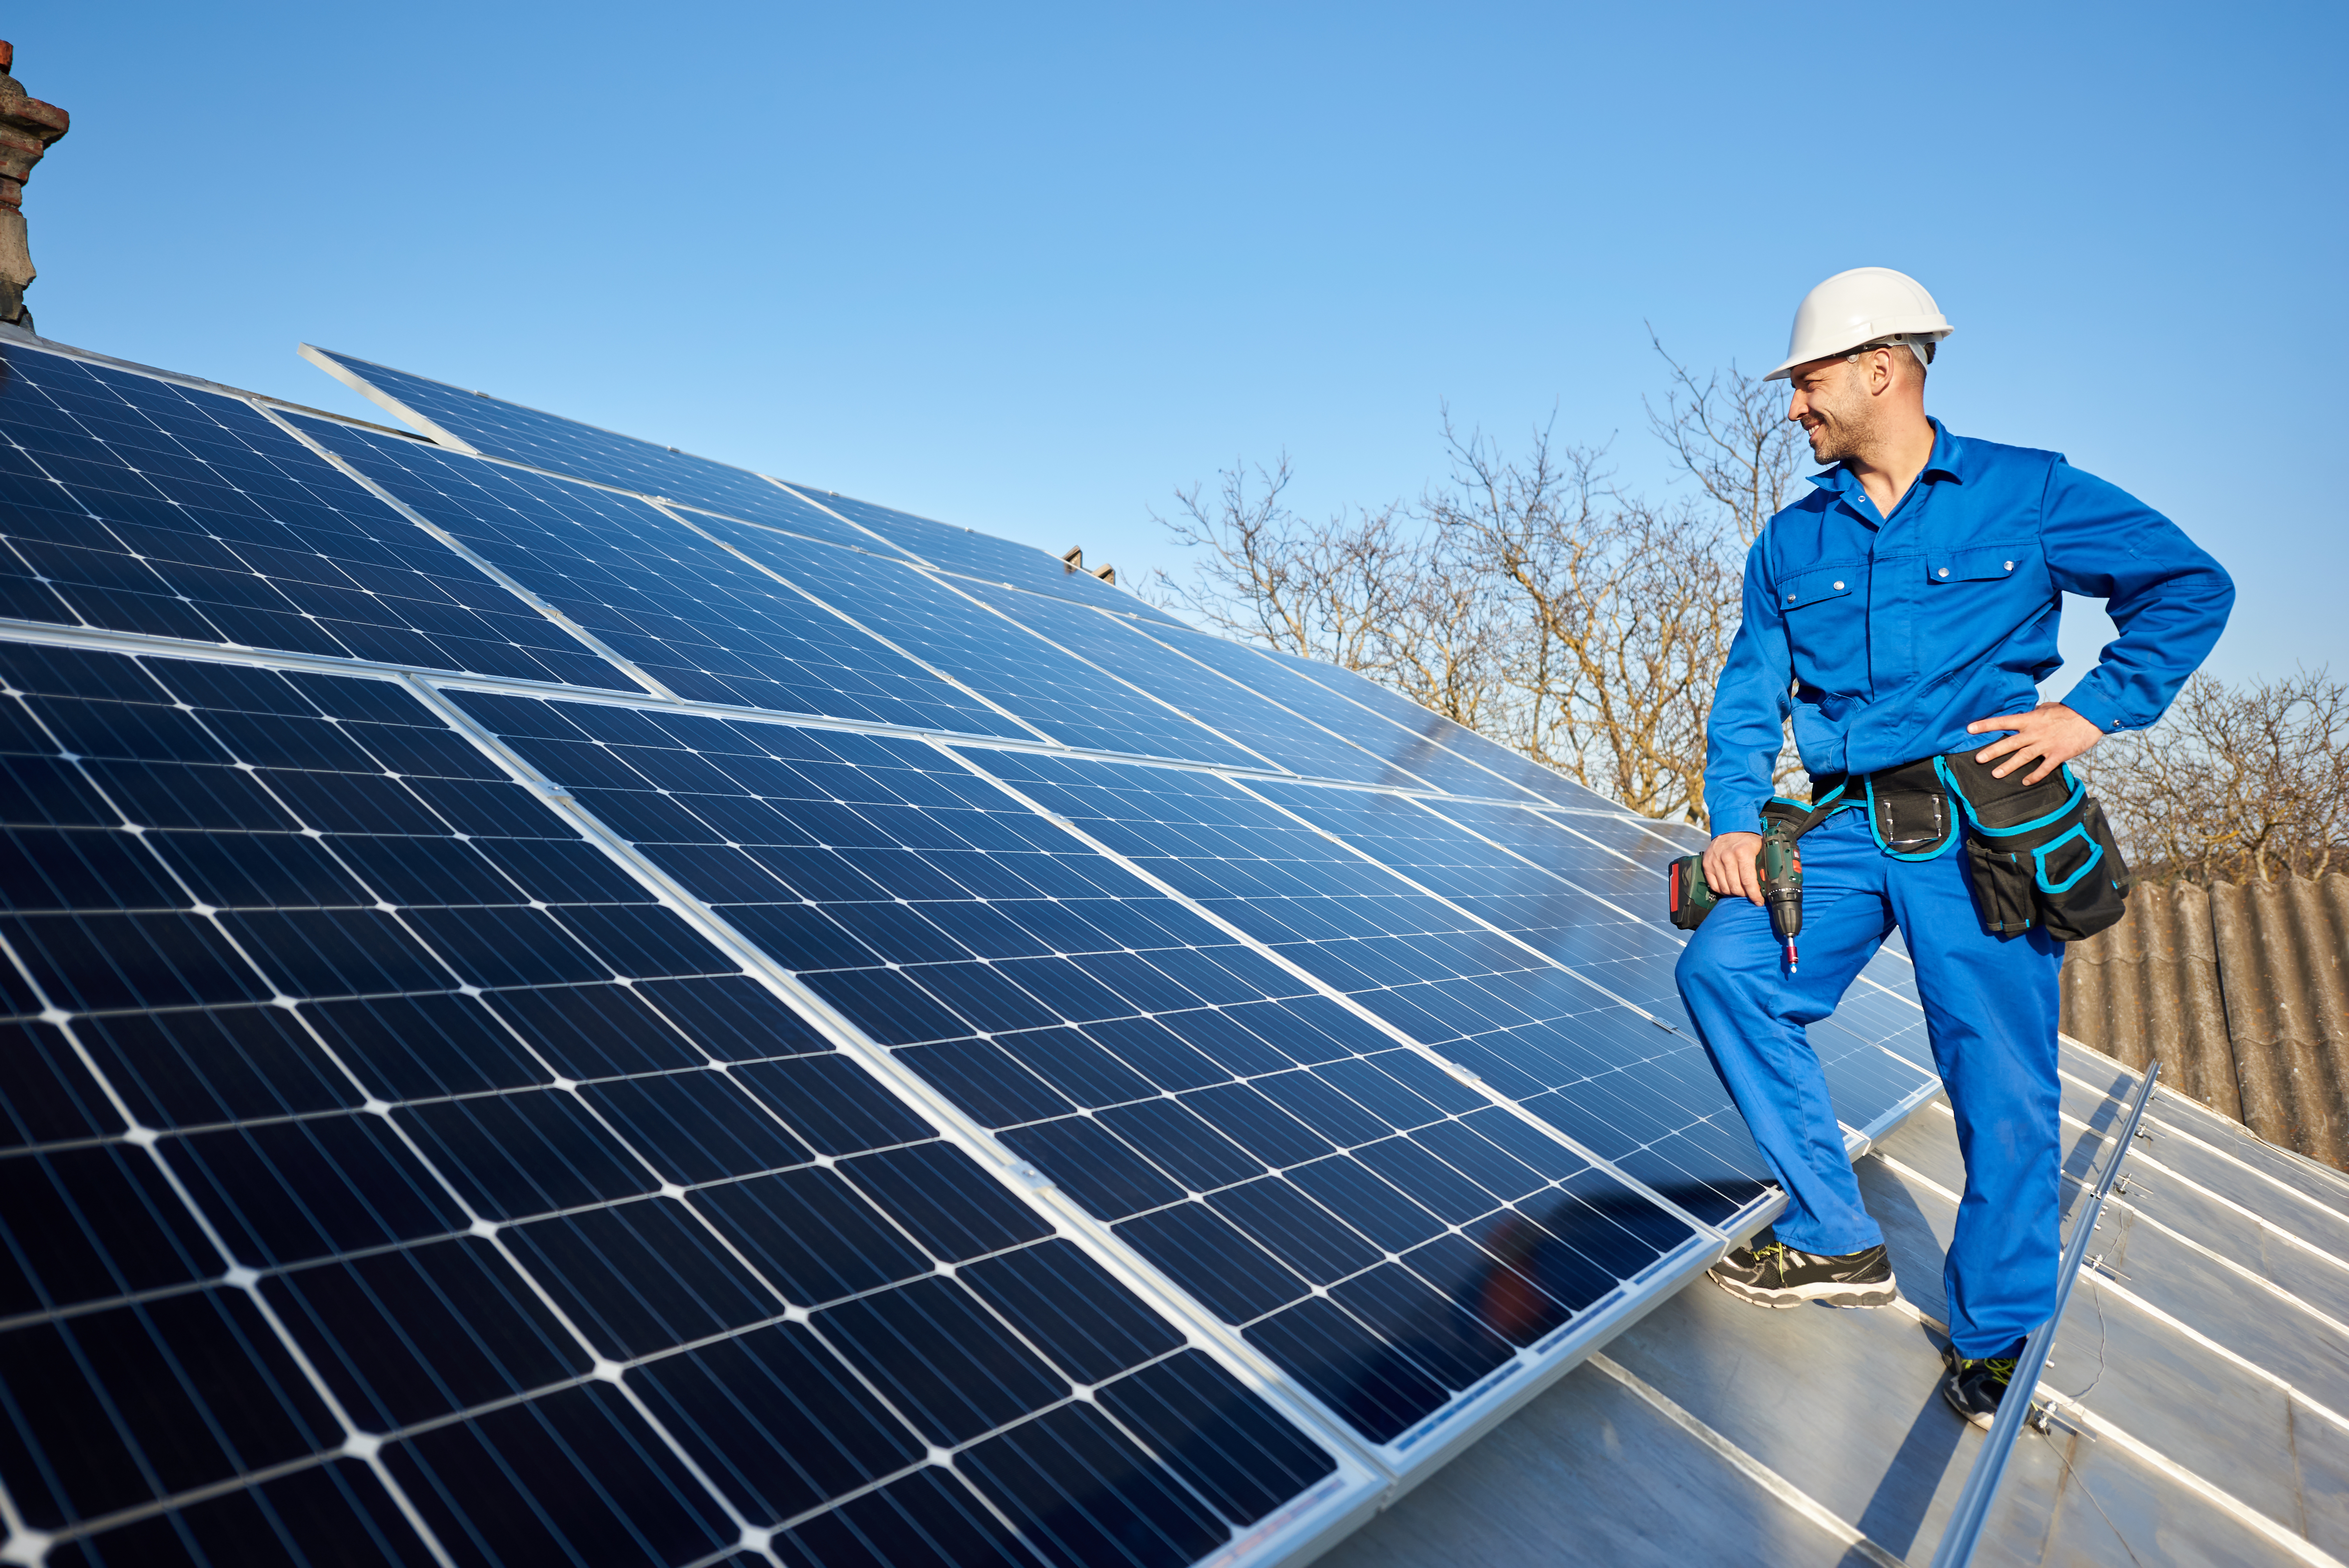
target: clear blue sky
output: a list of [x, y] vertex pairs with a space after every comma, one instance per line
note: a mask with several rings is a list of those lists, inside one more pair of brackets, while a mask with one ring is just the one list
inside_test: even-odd
[[1661, 386], [1642, 321], [1695, 365], [1775, 363], [1795, 301], [1819, 277], [1854, 264], [1891, 264], [1923, 279], [1959, 326], [1932, 377], [1931, 405], [1961, 432], [2060, 449], [2171, 513], [2236, 573], [2242, 597], [2214, 667], [2230, 676], [2349, 661], [2349, 537], [2338, 472], [2344, 419], [2345, 9], [2339, 5], [1451, 5], [867, 6], [727, 4], [171, 5], [78, 0], [11, 16], [21, 80], [76, 119], [27, 190], [41, 329], [64, 341], [350, 412], [372, 410], [293, 356], [305, 339], [688, 449], [1121, 566], [1179, 565], [1145, 511], [1236, 458], [1291, 453], [1308, 511], [1413, 496], [1439, 471], [1438, 407], [1512, 438], [1552, 414], [1562, 438], [1617, 440], [1626, 478], [1661, 489], [1640, 402]]

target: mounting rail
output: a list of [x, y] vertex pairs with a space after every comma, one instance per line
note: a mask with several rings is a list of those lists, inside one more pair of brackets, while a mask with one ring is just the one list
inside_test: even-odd
[[1986, 1441], [1969, 1475], [1933, 1558], [1932, 1568], [1966, 1568], [1971, 1562], [2014, 1443], [2033, 1406], [2033, 1398], [2107, 1196], [2137, 1133], [2161, 1068], [2158, 1060], [2149, 1064], [2128, 1109], [2120, 1137], [2074, 1228], [2061, 1261], [2056, 1298], [2052, 1315], [2028, 1337]]

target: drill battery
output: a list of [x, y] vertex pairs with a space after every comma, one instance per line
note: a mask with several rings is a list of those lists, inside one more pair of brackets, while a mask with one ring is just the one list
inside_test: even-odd
[[1692, 931], [1698, 927], [1718, 902], [1718, 896], [1706, 881], [1701, 855], [1690, 854], [1672, 861], [1668, 872], [1668, 896], [1670, 921], [1677, 928]]

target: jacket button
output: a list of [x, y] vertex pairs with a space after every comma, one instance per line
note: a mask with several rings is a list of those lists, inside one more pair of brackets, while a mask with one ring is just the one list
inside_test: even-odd
[[2003, 569], [2009, 571], [2013, 570], [2014, 562], [2012, 561], [2008, 561], [2003, 563]]
[[1938, 573], [1940, 578], [1947, 578], [1949, 575], [1949, 568], [1940, 568]]
[[1834, 590], [1842, 591], [1845, 587], [1845, 583], [1841, 581], [1837, 581], [1833, 583]]

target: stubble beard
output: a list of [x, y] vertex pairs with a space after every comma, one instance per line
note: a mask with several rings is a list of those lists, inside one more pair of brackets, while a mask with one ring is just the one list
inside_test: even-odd
[[1820, 409], [1824, 423], [1806, 433], [1810, 438], [1815, 459], [1823, 464], [1839, 463], [1857, 456], [1865, 450], [1872, 432], [1866, 410]]

